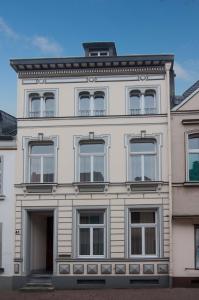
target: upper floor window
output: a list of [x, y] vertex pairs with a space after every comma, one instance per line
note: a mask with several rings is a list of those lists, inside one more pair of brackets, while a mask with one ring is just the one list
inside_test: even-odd
[[4, 157], [0, 156], [0, 195], [3, 194], [3, 158]]
[[158, 254], [158, 244], [159, 240], [157, 230], [158, 223], [157, 218], [157, 210], [147, 210], [141, 209], [143, 210], [134, 210], [130, 211], [130, 213], [129, 220], [130, 218], [129, 227], [130, 225], [129, 232], [130, 257], [131, 256], [157, 256]]
[[29, 96], [29, 117], [34, 117], [32, 118], [41, 117], [54, 117], [56, 113], [55, 106], [56, 108], [55, 101], [55, 93], [51, 92], [46, 92], [42, 93], [30, 93]]
[[156, 181], [157, 179], [157, 149], [156, 140], [154, 139], [149, 139], [145, 138], [141, 139], [135, 138], [137, 139], [131, 139], [129, 145], [129, 177], [130, 181]]
[[29, 182], [34, 183], [50, 183], [54, 182], [55, 166], [55, 156], [54, 143], [52, 142], [30, 142], [29, 147]]
[[138, 89], [134, 90], [131, 90], [129, 93], [129, 102], [128, 107], [129, 111], [128, 113], [132, 115], [143, 114], [153, 114], [157, 113], [157, 106], [156, 95], [156, 91], [152, 89], [140, 90], [136, 90]]
[[109, 56], [109, 51], [106, 49], [102, 50], [90, 50], [89, 52], [89, 56], [93, 57], [102, 56]]
[[190, 135], [188, 141], [188, 156], [189, 176], [189, 180], [192, 181], [199, 181], [199, 134], [192, 134], [194, 135]]
[[83, 91], [79, 93], [79, 110], [78, 114], [81, 116], [101, 116], [105, 115], [106, 111], [105, 97], [105, 93], [102, 91], [96, 91], [92, 93], [92, 92], [87, 91]]
[[91, 141], [80, 141], [79, 144], [79, 181], [82, 182], [101, 182], [105, 181], [105, 157], [106, 153], [105, 146], [105, 142], [102, 140], [95, 140]]

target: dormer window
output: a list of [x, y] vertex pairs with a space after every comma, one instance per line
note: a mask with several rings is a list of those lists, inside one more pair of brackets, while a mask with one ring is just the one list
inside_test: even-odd
[[85, 52], [85, 56], [90, 57], [102, 57], [113, 56], [117, 56], [116, 48], [115, 47], [115, 43], [111, 42], [93, 42], [91, 43], [83, 43], [83, 45]]
[[106, 50], [90, 50], [89, 52], [89, 56], [93, 57], [102, 56], [109, 56], [109, 52], [108, 49], [104, 49]]
[[54, 117], [56, 114], [56, 93], [54, 92], [48, 91], [50, 92], [32, 92], [28, 94], [28, 116], [33, 118], [44, 117]]

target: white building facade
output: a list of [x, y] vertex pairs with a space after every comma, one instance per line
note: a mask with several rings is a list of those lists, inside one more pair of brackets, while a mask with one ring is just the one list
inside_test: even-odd
[[18, 74], [18, 112], [18, 146], [16, 164], [17, 171], [16, 184], [16, 225], [14, 265], [14, 287], [21, 287], [27, 280], [27, 275], [49, 273], [56, 288], [72, 288], [86, 286], [124, 287], [151, 286], [168, 286], [169, 282], [171, 202], [170, 115], [170, 103], [173, 92], [173, 55], [163, 55], [117, 56], [114, 43], [84, 43], [85, 57], [69, 58], [12, 60], [11, 65]]

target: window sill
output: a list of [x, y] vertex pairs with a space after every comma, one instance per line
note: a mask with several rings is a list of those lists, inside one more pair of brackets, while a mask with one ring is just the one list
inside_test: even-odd
[[27, 183], [23, 185], [24, 187], [25, 192], [30, 193], [51, 193], [55, 191], [57, 186], [57, 183]]
[[199, 187], [199, 181], [186, 181], [188, 182], [184, 182], [183, 185], [189, 187], [195, 187], [193, 186], [198, 187]]
[[136, 192], [137, 191], [156, 191], [161, 189], [162, 182], [160, 181], [136, 181], [132, 182], [126, 182], [126, 184], [128, 191]]
[[7, 196], [3, 195], [0, 194], [0, 201], [6, 200], [5, 199], [5, 197]]
[[108, 190], [108, 184], [110, 183], [106, 182], [74, 182], [73, 185], [74, 185], [77, 192], [104, 192]]

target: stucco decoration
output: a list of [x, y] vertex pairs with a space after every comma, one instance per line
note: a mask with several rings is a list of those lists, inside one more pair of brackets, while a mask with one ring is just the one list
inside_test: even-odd
[[82, 264], [74, 264], [73, 267], [73, 273], [76, 274], [83, 274], [84, 272], [84, 265]]
[[140, 272], [140, 265], [138, 264], [130, 264], [129, 267], [129, 273], [132, 274], [139, 274]]
[[59, 267], [59, 273], [62, 274], [69, 274], [70, 272], [70, 265], [68, 264], [60, 264]]
[[115, 273], [118, 274], [125, 274], [126, 272], [126, 265], [124, 264], [116, 264], [115, 267]]
[[112, 265], [110, 264], [102, 264], [101, 267], [101, 273], [104, 274], [111, 274], [112, 272]]
[[88, 264], [87, 267], [87, 274], [97, 274], [98, 272], [98, 265], [96, 264]]
[[154, 265], [152, 264], [144, 264], [143, 267], [143, 273], [146, 274], [154, 274]]
[[158, 264], [157, 266], [157, 270], [158, 274], [168, 274], [168, 264]]

